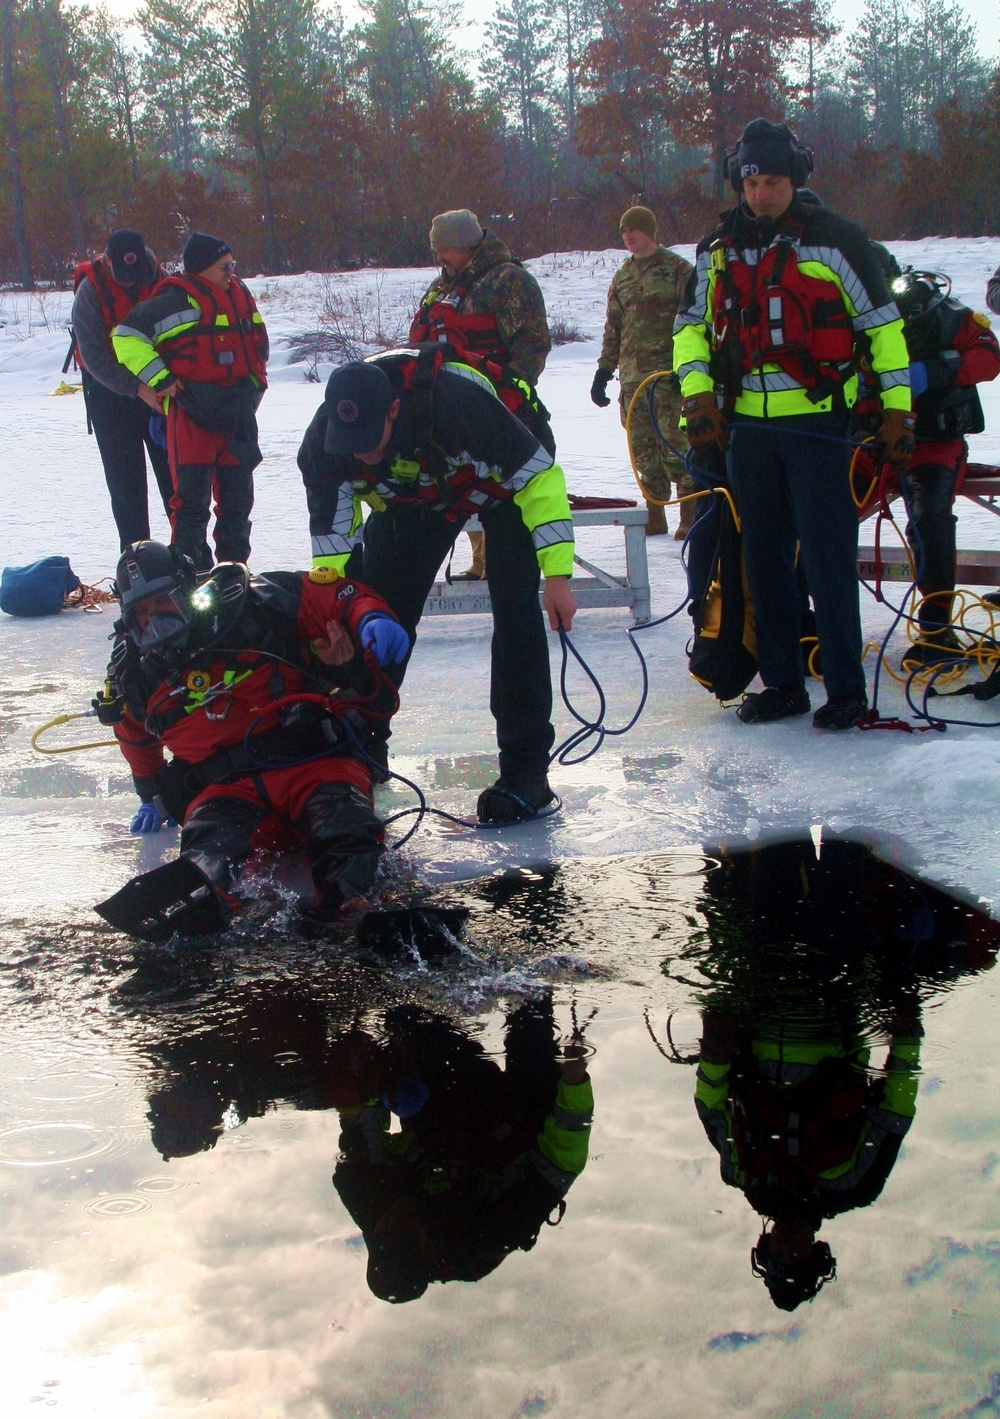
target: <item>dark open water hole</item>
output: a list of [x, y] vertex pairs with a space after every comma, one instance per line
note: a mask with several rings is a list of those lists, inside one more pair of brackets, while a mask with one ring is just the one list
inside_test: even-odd
[[[279, 916], [217, 942], [140, 948], [98, 925], [7, 921], [0, 929], [0, 1188], [4, 1220], [0, 1273], [5, 1310], [4, 1413], [119, 1416], [427, 1416], [1000, 1415], [1000, 1075], [994, 966], [1000, 926], [981, 911], [901, 872], [885, 851], [816, 834], [818, 840], [527, 868], [451, 888], [446, 900], [471, 909], [467, 951], [436, 967], [385, 968], [334, 942], [300, 940]], [[573, 1036], [582, 1037], [595, 1101], [588, 1141], [586, 1088], [555, 1091]]]

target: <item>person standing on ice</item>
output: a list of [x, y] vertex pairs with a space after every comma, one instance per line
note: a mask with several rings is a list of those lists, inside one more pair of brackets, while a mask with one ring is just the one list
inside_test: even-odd
[[761, 692], [747, 694], [737, 712], [743, 723], [765, 723], [810, 712], [800, 645], [800, 600], [796, 582], [797, 543], [814, 606], [828, 702], [812, 715], [817, 729], [848, 729], [867, 713], [857, 572], [858, 521], [849, 483], [848, 411], [858, 396], [855, 338], [866, 337], [883, 415], [878, 437], [881, 460], [902, 471], [914, 451], [914, 423], [903, 325], [868, 237], [860, 228], [829, 211], [804, 187], [814, 164], [788, 127], [757, 118], [746, 127], [728, 172], [740, 202], [698, 246], [696, 268], [674, 330], [674, 354], [689, 442], [698, 453], [723, 448], [740, 516], [747, 579], [756, 617]]
[[[430, 245], [442, 270], [425, 293], [409, 330], [409, 344], [446, 340], [459, 354], [469, 352], [495, 365], [501, 399], [554, 457], [555, 445], [547, 412], [534, 391], [551, 347], [544, 298], [536, 280], [493, 233], [482, 228], [475, 213], [465, 208], [435, 215], [430, 230]], [[456, 576], [454, 580], [483, 580], [485, 576], [485, 534], [473, 531], [468, 533], [473, 555], [471, 569]]]
[[206, 539], [213, 493], [216, 505], [215, 545], [218, 561], [248, 562], [250, 554], [250, 516], [254, 499], [253, 470], [261, 461], [255, 412], [266, 389], [267, 332], [248, 287], [234, 275], [236, 263], [230, 245], [220, 238], [194, 231], [183, 251], [184, 274], [163, 279], [151, 298], [135, 306], [111, 333], [115, 352], [120, 363], [165, 401], [167, 446], [173, 489], [170, 503], [172, 542], [202, 570], [212, 567], [213, 558]]
[[[141, 804], [130, 825], [133, 833], [157, 832], [169, 815], [182, 823], [181, 854], [207, 881], [218, 899], [220, 922], [240, 905], [232, 891], [241, 865], [257, 847], [266, 847], [278, 822], [309, 855], [321, 913], [331, 915], [373, 886], [384, 833], [373, 808], [369, 769], [362, 749], [374, 724], [388, 720], [399, 701], [380, 667], [406, 654], [409, 639], [382, 599], [357, 581], [318, 586], [303, 572], [276, 572], [251, 577], [243, 564], [223, 564], [199, 580], [192, 561], [176, 548], [144, 540], [125, 550], [116, 570], [116, 591], [121, 607], [104, 693], [93, 702], [101, 722], [110, 724], [132, 773]], [[344, 733], [338, 705], [350, 712], [353, 735]]]
[[[535, 817], [554, 797], [547, 778], [548, 757], [554, 740], [549, 656], [538, 594], [541, 573], [545, 576], [543, 600], [552, 629], [570, 629], [576, 607], [568, 582], [573, 567], [573, 530], [563, 471], [519, 420], [505, 408], [490, 380], [471, 367], [426, 347], [421, 350], [401, 350], [342, 366], [330, 375], [324, 400], [305, 433], [298, 457], [309, 505], [314, 578], [334, 580], [344, 574], [350, 555], [362, 542], [361, 506], [366, 501], [373, 511], [364, 526], [361, 577], [387, 600], [412, 640], [436, 573], [470, 514], [479, 514], [486, 534], [488, 582], [493, 614], [491, 709], [496, 720], [500, 770], [498, 782], [480, 795], [477, 811], [481, 822], [504, 822]], [[390, 674], [401, 684], [408, 657]]]
[[128, 316], [134, 306], [149, 297], [162, 274], [157, 259], [138, 230], [120, 229], [110, 234], [104, 254], [79, 264], [74, 275], [74, 300], [71, 319], [75, 355], [81, 370], [88, 422], [96, 437], [121, 547], [150, 536], [146, 458], [148, 454], [166, 514], [170, 517], [171, 477], [166, 451], [150, 434], [150, 418], [162, 414], [161, 396], [117, 361], [112, 345], [111, 331]]
[[[692, 271], [691, 264], [658, 242], [655, 213], [643, 206], [631, 206], [620, 218], [621, 237], [630, 255], [615, 274], [609, 287], [602, 350], [591, 390], [591, 401], [602, 408], [611, 404], [606, 391], [615, 370], [619, 370], [621, 423], [625, 428], [628, 409], [638, 387], [651, 374], [672, 369], [672, 331], [678, 311], [685, 303], [685, 289]], [[632, 414], [632, 447], [644, 487], [657, 502], [647, 502], [646, 536], [667, 534], [666, 513], [660, 503], [671, 500], [671, 479], [681, 493], [694, 492], [694, 484], [680, 460], [663, 446], [652, 428], [645, 394]], [[680, 396], [672, 381], [662, 380], [655, 386], [654, 405], [658, 424], [666, 438], [675, 438], [680, 415]], [[681, 504], [681, 521], [675, 537], [683, 541], [694, 522], [694, 502]]]
[[[890, 251], [876, 243], [877, 251], [904, 322], [904, 333], [910, 357], [911, 392], [916, 419], [914, 456], [900, 479], [908, 516], [906, 532], [919, 574], [918, 638], [904, 652], [901, 668], [908, 674], [918, 668], [938, 665], [963, 654], [963, 647], [951, 624], [956, 578], [956, 519], [953, 510], [956, 493], [964, 478], [968, 455], [967, 434], [982, 433], [986, 425], [977, 386], [1000, 376], [1000, 348], [987, 316], [968, 308], [950, 295], [950, 279], [933, 272], [901, 269]], [[855, 410], [857, 436], [874, 432], [866, 398], [862, 397]]]

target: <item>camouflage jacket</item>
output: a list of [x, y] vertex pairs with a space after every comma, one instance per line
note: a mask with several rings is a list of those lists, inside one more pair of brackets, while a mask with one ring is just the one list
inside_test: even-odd
[[685, 307], [685, 288], [692, 269], [690, 264], [671, 250], [661, 246], [657, 252], [646, 258], [628, 257], [614, 275], [608, 293], [606, 319], [599, 368], [612, 372], [618, 367], [621, 385], [635, 385], [654, 371], [672, 368], [672, 342], [673, 323], [679, 309]]
[[470, 264], [456, 276], [443, 273], [432, 282], [421, 302], [422, 309], [453, 293], [462, 293], [457, 308], [459, 314], [494, 314], [503, 350], [496, 352], [508, 360], [512, 373], [536, 384], [551, 347], [543, 295], [534, 277], [513, 257], [505, 244], [487, 229], [482, 240], [475, 248]]

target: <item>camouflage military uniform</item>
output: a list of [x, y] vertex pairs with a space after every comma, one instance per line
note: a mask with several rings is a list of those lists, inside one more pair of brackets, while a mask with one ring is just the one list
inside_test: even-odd
[[[628, 257], [616, 273], [609, 288], [603, 343], [597, 367], [609, 372], [619, 371], [621, 420], [624, 427], [629, 403], [644, 378], [657, 371], [672, 369], [672, 327], [678, 309], [685, 307], [685, 289], [692, 265], [663, 246], [647, 258]], [[681, 494], [695, 490], [681, 462], [658, 442], [649, 421], [645, 391], [637, 404], [632, 421], [632, 448], [645, 488], [652, 497], [665, 501], [671, 497], [671, 479]], [[658, 423], [664, 435], [679, 448], [680, 396], [670, 380], [654, 385], [654, 406]]]
[[463, 293], [456, 309], [459, 314], [494, 314], [502, 350], [497, 351], [509, 364], [512, 373], [535, 384], [543, 370], [551, 346], [543, 295], [535, 279], [511, 254], [507, 246], [487, 229], [481, 242], [474, 248], [470, 263], [457, 275], [442, 274], [436, 277], [422, 299], [421, 307], [425, 308], [455, 292]]

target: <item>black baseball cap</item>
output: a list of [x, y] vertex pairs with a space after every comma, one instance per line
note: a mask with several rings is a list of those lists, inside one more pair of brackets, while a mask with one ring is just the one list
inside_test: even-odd
[[134, 229], [118, 229], [109, 237], [106, 247], [106, 254], [110, 262], [115, 280], [122, 285], [134, 285], [149, 279], [150, 273], [146, 256], [146, 244], [143, 235]]
[[355, 455], [373, 452], [380, 444], [389, 410], [394, 400], [393, 386], [386, 372], [376, 364], [356, 361], [341, 366], [330, 375], [325, 394], [327, 425], [324, 446], [327, 453], [338, 455]]

